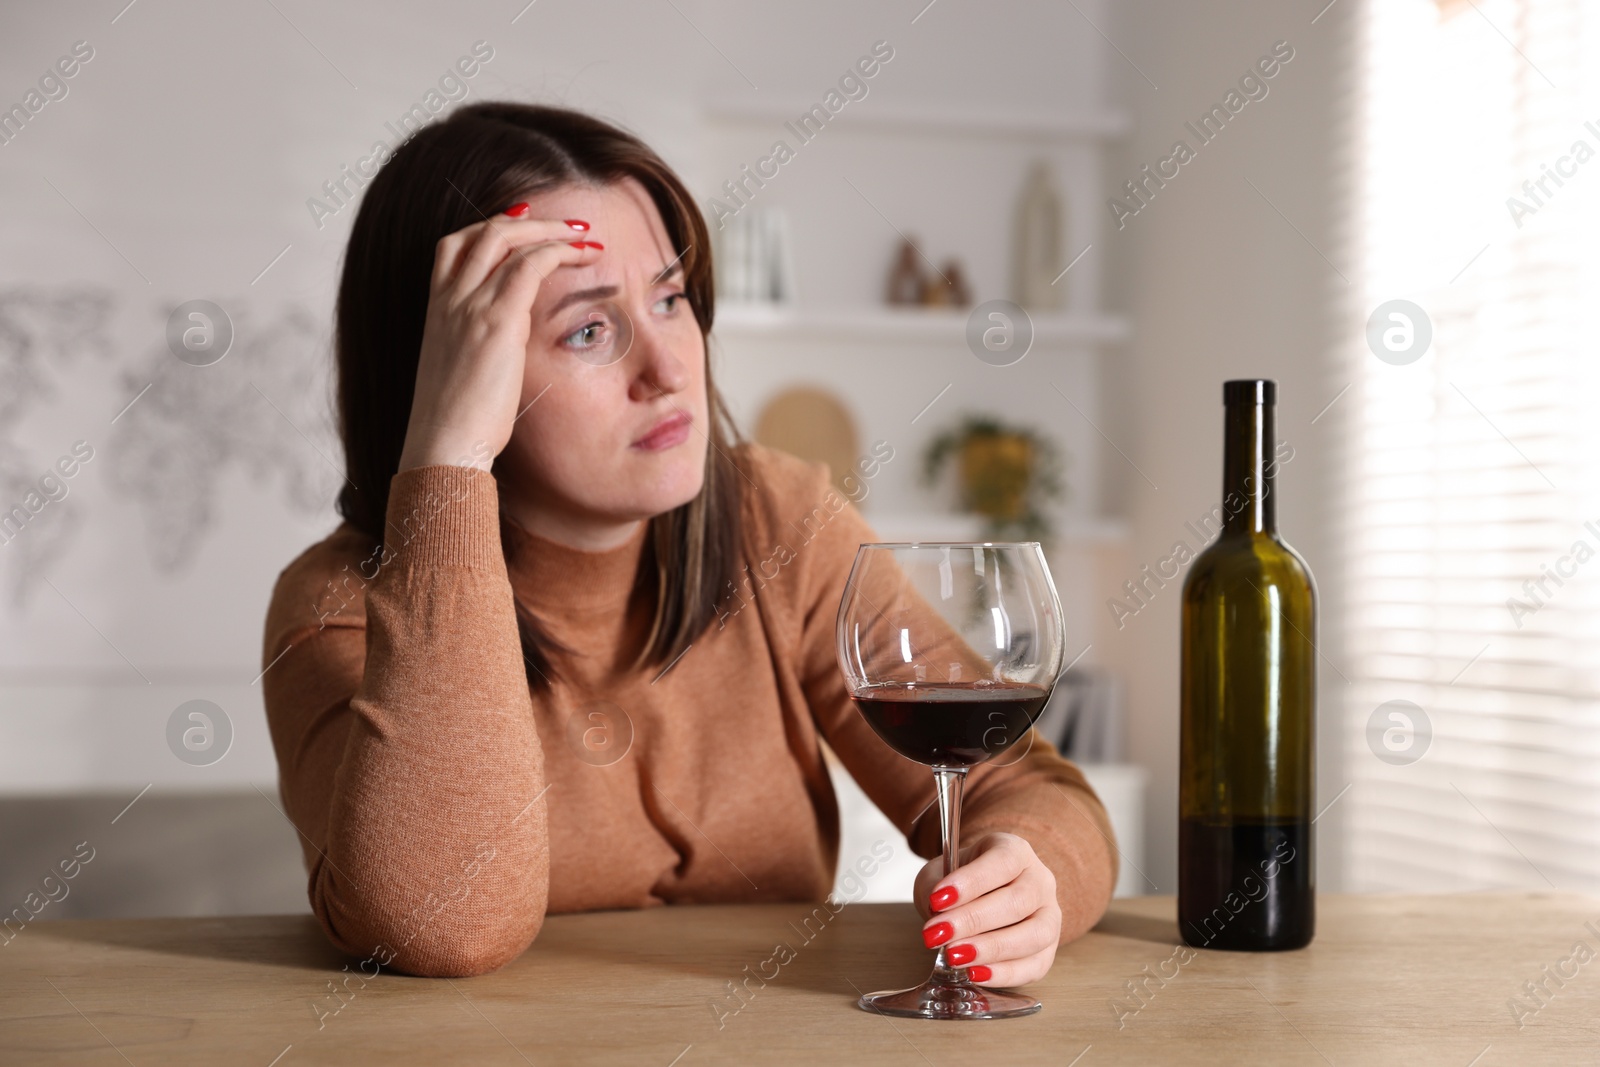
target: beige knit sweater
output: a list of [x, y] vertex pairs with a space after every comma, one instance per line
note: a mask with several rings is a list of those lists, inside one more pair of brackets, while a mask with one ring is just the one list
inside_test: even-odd
[[[515, 543], [502, 546], [497, 481], [488, 471], [439, 464], [395, 474], [388, 505], [390, 540], [381, 556], [347, 523], [297, 557], [278, 577], [265, 625], [262, 684], [285, 808], [302, 837], [311, 906], [334, 946], [379, 966], [429, 977], [467, 975], [496, 969], [530, 948], [548, 913], [715, 902], [822, 901], [833, 887], [839, 842], [838, 809], [820, 744], [825, 742], [921, 857], [940, 850], [931, 772], [881, 743], [854, 708], [835, 657], [834, 619], [857, 546], [877, 539], [856, 508], [830, 487], [826, 467], [746, 444], [734, 456], [746, 474], [744, 556], [751, 573], [788, 558], [774, 578], [753, 581], [670, 668], [628, 669], [652, 613], [634, 581], [646, 528], [617, 550], [585, 553], [508, 526]], [[967, 776], [961, 841], [997, 829], [1024, 836], [1057, 877], [1065, 943], [1096, 923], [1110, 900], [1118, 863], [1105, 811], [1077, 768], [1037, 736], [1026, 756], [1004, 767], [981, 765]], [[551, 691], [530, 694], [515, 623], [513, 590], [566, 649]]]

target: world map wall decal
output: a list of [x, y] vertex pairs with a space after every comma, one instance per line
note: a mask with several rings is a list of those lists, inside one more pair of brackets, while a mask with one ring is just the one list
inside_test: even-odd
[[111, 354], [106, 329], [113, 301], [111, 290], [82, 285], [67, 285], [53, 288], [27, 286], [0, 290], [0, 543], [6, 568], [4, 586], [9, 603], [20, 609], [27, 606], [40, 578], [54, 567], [80, 537], [87, 519], [81, 501], [52, 487], [61, 479], [53, 465], [59, 458], [26, 446], [19, 438], [21, 422], [35, 408], [62, 395], [62, 367], [84, 361], [104, 362]]
[[[222, 298], [235, 337], [224, 358], [200, 367], [175, 357], [165, 338], [166, 318], [185, 301], [174, 299], [152, 305], [148, 317], [129, 305], [128, 316], [141, 322], [134, 347], [111, 333], [118, 306], [114, 289], [89, 285], [0, 288], [0, 584], [13, 614], [26, 615], [35, 595], [97, 520], [100, 537], [139, 537], [155, 574], [171, 577], [187, 571], [217, 526], [223, 492], [240, 474], [265, 505], [305, 516], [329, 515], [343, 476], [331, 402], [327, 331], [306, 307], [294, 303], [268, 308], [261, 300]], [[103, 418], [71, 418], [47, 434], [22, 432], [19, 425], [43, 403], [58, 400], [88, 364], [94, 364], [114, 402]], [[143, 524], [111, 523], [109, 502], [75, 490], [71, 475], [96, 467], [113, 494], [135, 506]]]

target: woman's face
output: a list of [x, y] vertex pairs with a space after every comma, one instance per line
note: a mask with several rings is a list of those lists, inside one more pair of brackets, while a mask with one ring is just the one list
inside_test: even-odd
[[705, 341], [683, 291], [682, 267], [654, 203], [639, 182], [627, 180], [600, 187], [570, 185], [528, 198], [530, 218], [586, 221], [591, 228], [572, 237], [600, 242], [605, 247], [588, 265], [559, 267], [541, 284], [534, 304], [518, 418], [500, 462], [516, 500], [511, 516], [527, 529], [571, 544], [609, 540], [606, 530], [666, 512], [691, 500], [702, 488], [708, 436]]

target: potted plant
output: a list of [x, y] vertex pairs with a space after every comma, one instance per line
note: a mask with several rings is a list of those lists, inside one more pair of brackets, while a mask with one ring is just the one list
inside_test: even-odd
[[1063, 460], [1053, 441], [1032, 429], [1007, 424], [991, 416], [967, 415], [958, 425], [935, 436], [923, 453], [923, 483], [933, 486], [949, 460], [957, 460], [961, 507], [986, 518], [988, 536], [995, 540], [1048, 540], [1052, 531], [1047, 508], [1063, 499], [1065, 491], [1061, 476]]

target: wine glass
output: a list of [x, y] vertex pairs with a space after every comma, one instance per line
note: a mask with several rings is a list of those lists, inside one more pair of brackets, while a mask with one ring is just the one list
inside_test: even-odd
[[[969, 769], [1010, 749], [1027, 734], [1046, 704], [1062, 667], [1064, 638], [1059, 599], [1039, 543], [870, 543], [859, 547], [836, 620], [837, 655], [850, 693], [872, 730], [899, 754], [933, 768], [942, 834], [945, 874], [956, 869], [961, 789]], [[930, 978], [918, 987], [867, 994], [857, 1002], [863, 1009], [896, 1016], [937, 1019], [988, 1019], [1027, 1015], [1041, 1010], [1041, 1002], [1025, 994], [973, 985], [965, 968], [951, 968], [941, 945]]]

